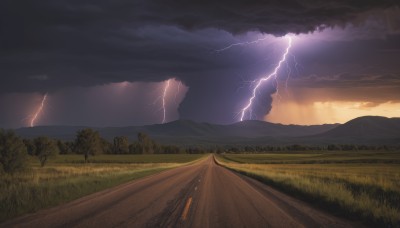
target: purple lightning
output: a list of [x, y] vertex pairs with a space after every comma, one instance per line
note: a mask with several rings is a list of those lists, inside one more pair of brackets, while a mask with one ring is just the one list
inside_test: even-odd
[[45, 102], [47, 98], [47, 94], [48, 96], [47, 92], [43, 97], [40, 105], [35, 113], [32, 118], [30, 122], [30, 127], [34, 127], [34, 124], [36, 120], [38, 117], [38, 116], [42, 111], [44, 107]]
[[166, 100], [165, 102], [166, 98], [167, 92], [170, 85], [170, 80], [172, 79], [168, 79], [166, 82], [163, 93], [162, 100], [163, 116], [162, 124], [163, 123], [167, 122], [166, 121]]
[[255, 87], [253, 89], [252, 95], [248, 101], [247, 105], [241, 110], [241, 114], [240, 121], [243, 121], [244, 118], [246, 113], [249, 112], [250, 112], [250, 119], [251, 117], [251, 107], [254, 99], [255, 99], [257, 92], [258, 88], [260, 87], [262, 83], [271, 79], [271, 78], [275, 78], [273, 79], [277, 80], [277, 73], [281, 66], [285, 61], [291, 47], [292, 43], [292, 38], [289, 36], [287, 36], [288, 40], [288, 45], [281, 59], [278, 63], [278, 65], [277, 65], [272, 73], [258, 80]]
[[174, 103], [177, 104], [176, 100], [177, 98], [177, 96], [180, 92], [180, 88], [182, 84], [182, 83], [180, 80], [177, 87], [177, 90], [174, 97]]
[[257, 43], [261, 41], [265, 40], [269, 37], [263, 37], [265, 38], [261, 38], [253, 41], [241, 42], [232, 44], [221, 49], [220, 49], [214, 51], [218, 53], [224, 51], [231, 48], [235, 46], [246, 46], [252, 44]]

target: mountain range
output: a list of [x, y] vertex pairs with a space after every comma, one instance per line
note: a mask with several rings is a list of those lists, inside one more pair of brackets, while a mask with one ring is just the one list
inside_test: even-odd
[[[400, 118], [389, 118], [377, 116], [364, 116], [349, 121], [343, 124], [335, 124], [313, 125], [306, 126], [302, 125], [286, 125], [253, 120], [245, 121], [227, 125], [223, 125], [206, 123], [200, 123], [189, 120], [179, 120], [163, 124], [159, 124], [140, 126], [92, 128], [100, 132], [101, 136], [111, 141], [115, 136], [126, 136], [131, 140], [136, 140], [138, 132], [144, 132], [157, 141], [166, 144], [189, 145], [233, 145], [298, 144], [324, 144], [337, 143], [346, 144], [350, 143], [361, 144], [381, 144], [400, 145]], [[18, 135], [27, 138], [32, 138], [43, 135], [62, 140], [74, 140], [77, 131], [87, 127], [82, 126], [37, 126], [39, 127], [21, 128], [15, 130]]]

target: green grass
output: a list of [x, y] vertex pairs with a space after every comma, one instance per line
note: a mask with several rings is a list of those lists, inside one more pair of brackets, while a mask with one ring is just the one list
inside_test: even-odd
[[276, 153], [254, 154], [225, 154], [220, 156], [226, 160], [227, 160], [239, 163], [272, 164], [315, 164], [338, 163], [395, 163], [400, 164], [400, 152], [384, 152], [364, 151], [356, 152], [358, 151], [347, 152], [314, 152], [292, 153]]
[[68, 202], [86, 195], [112, 187], [129, 181], [193, 162], [204, 157], [204, 155], [104, 155], [93, 157], [90, 164], [83, 164], [83, 156], [69, 155], [61, 155], [51, 161], [43, 168], [39, 166], [39, 162], [35, 159], [31, 158], [31, 167], [27, 172], [19, 173], [12, 175], [2, 173], [0, 176], [0, 222], [28, 213], [34, 212], [42, 209]]
[[[400, 164], [392, 162], [390, 158], [396, 161], [399, 155], [383, 153], [381, 158], [378, 153], [350, 154], [337, 153], [331, 156], [311, 154], [292, 154], [232, 155], [225, 155], [218, 158], [219, 162], [224, 166], [259, 180], [293, 196], [308, 201], [312, 204], [341, 216], [361, 220], [367, 225], [390, 227], [400, 227]], [[248, 163], [238, 163], [231, 160], [245, 161]], [[280, 164], [261, 164], [270, 162], [275, 163], [280, 162]], [[371, 163], [372, 157], [379, 161]], [[293, 164], [297, 163], [311, 163], [305, 164]], [[253, 160], [253, 164], [248, 162]]]

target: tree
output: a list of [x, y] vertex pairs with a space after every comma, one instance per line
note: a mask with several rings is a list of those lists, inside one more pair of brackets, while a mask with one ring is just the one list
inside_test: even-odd
[[327, 150], [332, 151], [337, 150], [341, 150], [341, 147], [339, 145], [331, 144], [327, 146]]
[[59, 153], [62, 154], [70, 154], [73, 152], [73, 148], [72, 144], [74, 143], [68, 142], [64, 142], [60, 140], [57, 140], [57, 145], [59, 149]]
[[113, 143], [113, 149], [114, 153], [119, 154], [128, 154], [129, 152], [129, 141], [127, 137], [125, 136], [118, 136], [114, 138]]
[[139, 145], [141, 149], [141, 153], [144, 154], [153, 154], [154, 152], [154, 143], [147, 134], [140, 132], [138, 134], [138, 139]]
[[43, 167], [50, 157], [54, 157], [60, 153], [60, 151], [56, 141], [47, 137], [39, 137], [34, 140], [35, 147], [36, 149], [35, 154], [38, 158], [40, 162], [42, 167]]
[[163, 150], [162, 146], [161, 146], [155, 142], [156, 141], [151, 140], [152, 149], [149, 151], [152, 151], [152, 153], [159, 154], [163, 153], [162, 149]]
[[109, 154], [113, 154], [114, 152], [114, 147], [112, 143], [111, 143], [107, 140], [103, 138], [100, 138], [100, 142], [101, 148], [103, 153]]
[[4, 171], [8, 173], [13, 173], [25, 169], [27, 166], [27, 149], [25, 145], [21, 139], [12, 131], [5, 132], [0, 129], [0, 163]]
[[77, 136], [75, 142], [75, 149], [76, 149], [78, 153], [84, 154], [85, 162], [88, 162], [88, 159], [90, 155], [94, 156], [95, 155], [102, 152], [101, 145], [101, 139], [98, 132], [93, 130], [89, 128], [87, 128], [77, 132]]
[[160, 146], [160, 152], [158, 153], [171, 154], [177, 154], [184, 153], [186, 152], [179, 147], [174, 145], [162, 145], [164, 146]]
[[28, 154], [32, 156], [36, 155], [35, 154], [36, 148], [33, 140], [29, 139], [23, 139], [23, 141], [27, 149]]
[[135, 143], [130, 144], [129, 149], [129, 153], [132, 154], [140, 154], [142, 151], [140, 144], [137, 142], [133, 142]]

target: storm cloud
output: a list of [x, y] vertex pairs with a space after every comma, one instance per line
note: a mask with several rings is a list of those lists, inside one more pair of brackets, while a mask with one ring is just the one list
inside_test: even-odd
[[[181, 80], [189, 89], [183, 102], [179, 108], [180, 117], [203, 121], [226, 123], [232, 122], [250, 94], [246, 83], [270, 72], [286, 44], [273, 36], [282, 36], [288, 33], [308, 33], [334, 27], [343, 27], [347, 24], [362, 25], [378, 15], [383, 14], [384, 22], [377, 19], [377, 23], [387, 23], [387, 33], [396, 33], [399, 26], [398, 17], [392, 13], [398, 11], [399, 2], [390, 0], [378, 1], [329, 1], [309, 0], [287, 1], [188, 1], [168, 0], [70, 1], [65, 0], [59, 1], [5, 0], [0, 2], [0, 94], [44, 92], [55, 93], [66, 88], [79, 87], [88, 87], [126, 81], [135, 82], [160, 82], [170, 78]], [[241, 47], [215, 54], [215, 50], [233, 43], [257, 39], [265, 36], [262, 34], [271, 34], [267, 44], [255, 44], [245, 49]], [[271, 108], [271, 95], [276, 91], [272, 86], [266, 86], [256, 108], [257, 116], [265, 115]], [[304, 50], [296, 50], [303, 59], [303, 65], [314, 64], [312, 57], [301, 54]], [[303, 74], [308, 76], [314, 72], [304, 70]], [[340, 47], [353, 44], [349, 43], [338, 43]], [[400, 39], [394, 34], [394, 44]], [[397, 57], [399, 52], [395, 51], [392, 57]], [[357, 50], [358, 47], [352, 47], [348, 50]], [[398, 50], [394, 47], [390, 46], [389, 50]], [[375, 43], [388, 43], [374, 40]], [[341, 61], [337, 56], [334, 61]], [[319, 56], [316, 62], [322, 61]]]

